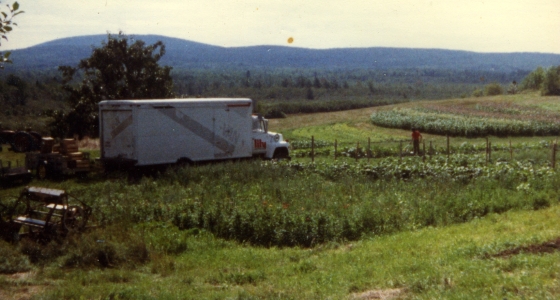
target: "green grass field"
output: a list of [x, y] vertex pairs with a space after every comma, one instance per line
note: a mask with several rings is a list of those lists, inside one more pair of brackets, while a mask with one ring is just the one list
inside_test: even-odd
[[[560, 99], [524, 94], [520, 95], [419, 102], [333, 113], [293, 115], [269, 121], [271, 130], [282, 132], [286, 138], [300, 145], [289, 162], [230, 162], [183, 168], [175, 168], [134, 181], [128, 180], [126, 174], [92, 174], [86, 178], [72, 178], [62, 181], [33, 181], [30, 185], [64, 189], [92, 206], [97, 228], [43, 245], [25, 239], [14, 245], [0, 240], [0, 299], [454, 299], [555, 299], [560, 297], [559, 275], [560, 175], [552, 168], [551, 147], [557, 136], [523, 137], [489, 137], [493, 150], [490, 160], [485, 155], [486, 137], [472, 138], [457, 136], [450, 139], [451, 155], [446, 155], [446, 136], [424, 134], [425, 142], [432, 142], [436, 150], [432, 155], [412, 157], [399, 155], [399, 151], [408, 152], [410, 130], [374, 126], [370, 118], [374, 112], [403, 108], [420, 110], [436, 107], [443, 113], [468, 110], [488, 114], [488, 107], [500, 107], [501, 112], [543, 110], [555, 115], [560, 107], [555, 104]], [[370, 159], [353, 157], [350, 147], [366, 147], [368, 139], [381, 155]], [[10, 205], [22, 187], [8, 187], [0, 191], [0, 203]], [[312, 137], [319, 142], [313, 164], [305, 145]], [[23, 156], [3, 150], [2, 159], [16, 160]], [[334, 160], [334, 139], [338, 142], [341, 156]]]

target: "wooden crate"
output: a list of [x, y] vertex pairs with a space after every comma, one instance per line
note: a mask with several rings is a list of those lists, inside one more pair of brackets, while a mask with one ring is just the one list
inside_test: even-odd
[[41, 148], [40, 152], [43, 153], [52, 153], [54, 144], [54, 139], [51, 137], [43, 137], [42, 140]]

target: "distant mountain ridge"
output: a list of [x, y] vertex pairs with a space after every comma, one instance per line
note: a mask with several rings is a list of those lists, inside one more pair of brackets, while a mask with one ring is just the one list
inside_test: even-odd
[[[160, 61], [160, 65], [167, 65], [177, 69], [211, 69], [215, 70], [277, 68], [350, 70], [355, 69], [427, 69], [478, 70], [508, 72], [532, 70], [539, 66], [546, 67], [560, 64], [560, 55], [544, 53], [481, 53], [465, 51], [436, 49], [398, 48], [376, 47], [362, 48], [313, 49], [277, 46], [219, 47], [176, 38], [154, 35], [128, 35], [132, 38], [142, 40], [149, 44], [160, 40], [166, 45], [166, 53]], [[31, 47], [12, 51], [11, 58], [15, 63], [6, 67], [6, 71], [35, 70], [44, 70], [55, 69], [61, 65], [75, 66], [82, 59], [90, 56], [93, 48], [102, 46], [102, 41], [106, 41], [108, 35], [92, 35], [58, 39]]]

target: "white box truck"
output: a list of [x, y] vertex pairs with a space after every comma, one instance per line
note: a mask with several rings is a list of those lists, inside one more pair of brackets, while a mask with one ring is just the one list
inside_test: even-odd
[[244, 98], [226, 99], [222, 98], [198, 99], [132, 100], [119, 100], [103, 101], [99, 103], [100, 137], [101, 160], [105, 166], [140, 166], [220, 160], [259, 156], [269, 159], [289, 158], [289, 146], [280, 133], [268, 132], [268, 121], [259, 115], [252, 115], [253, 100]]

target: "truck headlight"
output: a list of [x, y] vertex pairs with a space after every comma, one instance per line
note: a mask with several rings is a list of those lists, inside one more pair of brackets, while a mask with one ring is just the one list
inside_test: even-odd
[[275, 142], [279, 142], [280, 138], [280, 136], [281, 135], [278, 134], [274, 135], [274, 140]]

